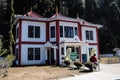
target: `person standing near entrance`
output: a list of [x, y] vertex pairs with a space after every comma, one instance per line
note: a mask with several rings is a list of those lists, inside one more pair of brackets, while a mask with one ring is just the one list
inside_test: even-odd
[[92, 54], [94, 55], [90, 57], [90, 62], [94, 62], [92, 63], [97, 64], [97, 61], [96, 54]]

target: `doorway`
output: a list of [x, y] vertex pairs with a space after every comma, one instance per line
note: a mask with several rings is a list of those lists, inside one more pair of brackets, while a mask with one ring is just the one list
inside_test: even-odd
[[51, 65], [55, 63], [54, 56], [54, 49], [53, 48], [49, 48], [47, 51], [48, 63], [49, 64]]

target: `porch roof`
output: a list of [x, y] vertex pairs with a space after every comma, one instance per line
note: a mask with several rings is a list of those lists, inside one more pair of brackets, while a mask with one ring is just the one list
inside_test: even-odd
[[59, 43], [64, 46], [64, 45], [69, 46], [84, 46], [82, 45], [87, 46], [88, 46], [88, 43], [86, 42], [62, 42], [64, 43]]
[[59, 48], [48, 41], [44, 44], [45, 48]]

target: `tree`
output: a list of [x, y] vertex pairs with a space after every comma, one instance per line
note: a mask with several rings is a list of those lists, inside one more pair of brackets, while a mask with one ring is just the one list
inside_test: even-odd
[[14, 0], [14, 4], [15, 2], [14, 6], [15, 14], [26, 14], [29, 10], [30, 12], [31, 7], [37, 3], [37, 0]]
[[[66, 9], [68, 9], [67, 11], [69, 12], [64, 14], [68, 14], [69, 17], [73, 17], [73, 18], [76, 18], [77, 17], [77, 14], [79, 17], [83, 17], [83, 10], [84, 10], [83, 3], [82, 3], [82, 0], [63, 0], [64, 2], [67, 2], [64, 5], [66, 7]], [[65, 10], [65, 9], [64, 9]], [[64, 12], [65, 12], [65, 11]]]
[[85, 19], [88, 21], [96, 23], [99, 23], [101, 18], [100, 19], [101, 15], [100, 17], [101, 13], [100, 8], [98, 4], [98, 1], [96, 0], [85, 0]]
[[33, 10], [37, 13], [45, 17], [51, 17], [54, 13], [55, 15], [55, 4], [53, 3], [56, 3], [52, 0], [39, 0], [41, 1], [37, 0], [37, 2], [34, 6], [33, 4]]
[[8, 15], [7, 13], [8, 20], [7, 18], [8, 22], [8, 28], [9, 26], [8, 38], [9, 36], [8, 40], [9, 38], [8, 42], [10, 54], [13, 54], [13, 49], [12, 49], [14, 42], [13, 30], [12, 32], [13, 28], [13, 23], [14, 11], [13, 7], [14, 3], [14, 0], [7, 0], [8, 4], [7, 5], [7, 11]]

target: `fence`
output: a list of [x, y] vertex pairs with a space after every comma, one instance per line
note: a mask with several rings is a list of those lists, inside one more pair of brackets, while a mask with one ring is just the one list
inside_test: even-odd
[[101, 63], [111, 64], [116, 63], [120, 63], [120, 56], [105, 56], [107, 57], [103, 56], [105, 57], [101, 57]]

